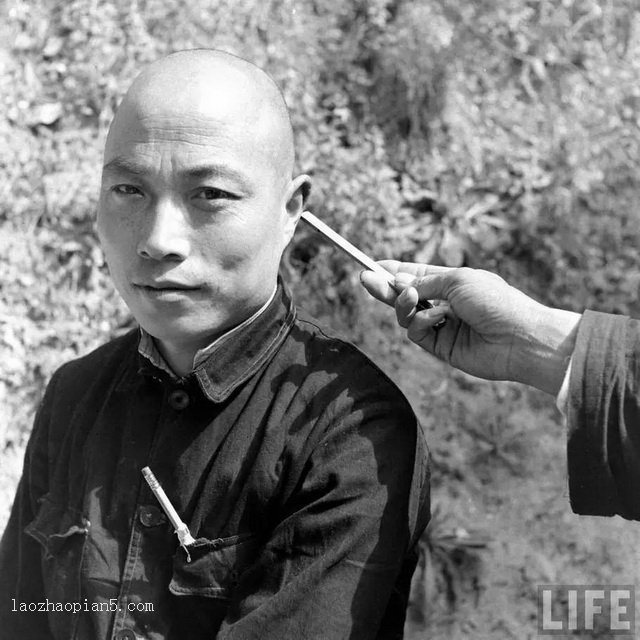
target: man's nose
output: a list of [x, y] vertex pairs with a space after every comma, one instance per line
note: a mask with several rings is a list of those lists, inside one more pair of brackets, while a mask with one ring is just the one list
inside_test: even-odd
[[146, 259], [161, 260], [182, 261], [188, 257], [190, 247], [189, 240], [189, 224], [186, 212], [177, 204], [169, 198], [159, 200], [145, 212], [145, 218], [141, 228], [137, 246], [138, 255]]

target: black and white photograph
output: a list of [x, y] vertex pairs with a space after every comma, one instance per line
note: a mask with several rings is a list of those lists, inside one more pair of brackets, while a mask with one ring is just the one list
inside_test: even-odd
[[0, 12], [0, 640], [527, 640], [640, 638], [640, 273], [640, 4], [623, 0], [2, 0]]

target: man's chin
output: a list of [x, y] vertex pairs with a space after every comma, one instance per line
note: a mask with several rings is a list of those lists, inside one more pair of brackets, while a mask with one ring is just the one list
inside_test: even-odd
[[158, 301], [137, 297], [127, 302], [132, 314], [140, 326], [155, 339], [176, 346], [183, 345], [185, 349], [201, 348], [208, 345], [214, 340], [243, 322], [255, 312], [255, 305], [245, 304], [216, 304], [210, 299], [206, 300], [206, 305], [187, 296], [166, 294], [166, 298], [162, 298]]
[[206, 323], [199, 319], [185, 317], [171, 318], [166, 315], [150, 317], [137, 317], [138, 324], [150, 335], [158, 341], [178, 347], [182, 344], [185, 349], [197, 349], [205, 347], [228, 330], [230, 326], [229, 320], [225, 318], [219, 318], [210, 313]]

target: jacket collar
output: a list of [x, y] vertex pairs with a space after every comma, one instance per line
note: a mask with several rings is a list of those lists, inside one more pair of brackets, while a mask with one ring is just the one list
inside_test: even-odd
[[[224, 334], [196, 355], [193, 371], [186, 378], [195, 377], [204, 395], [213, 402], [222, 402], [239, 386], [247, 380], [271, 359], [286, 337], [295, 319], [296, 311], [290, 294], [283, 282], [279, 278], [276, 290], [266, 308], [244, 323]], [[139, 344], [139, 373], [150, 376], [177, 379], [159, 353], [149, 335], [142, 333]], [[164, 372], [159, 376], [159, 370]]]

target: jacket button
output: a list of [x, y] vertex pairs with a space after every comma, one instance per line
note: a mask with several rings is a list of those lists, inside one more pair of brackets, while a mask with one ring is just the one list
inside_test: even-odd
[[113, 635], [114, 640], [137, 640], [136, 634], [130, 629], [122, 629]]
[[158, 507], [151, 505], [142, 505], [139, 510], [139, 522], [145, 527], [154, 527], [166, 522], [166, 518], [163, 512]]
[[181, 389], [175, 389], [171, 391], [168, 397], [168, 402], [171, 407], [176, 410], [180, 411], [188, 407], [190, 403], [190, 399], [188, 394], [185, 390]]

